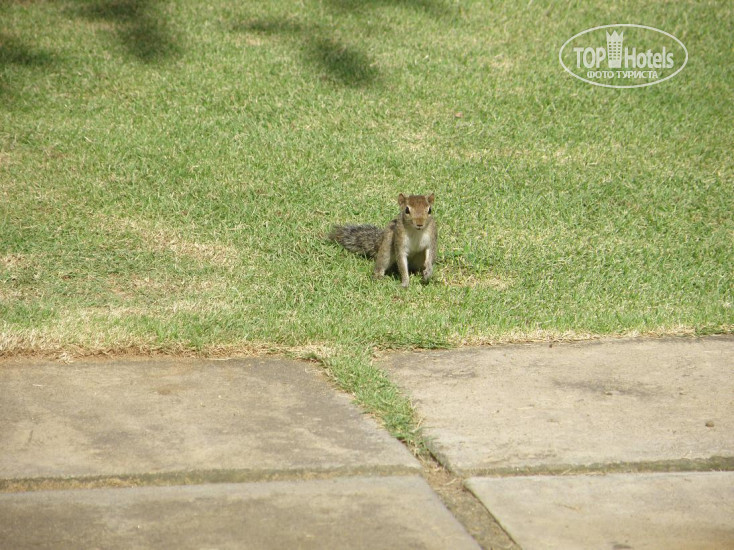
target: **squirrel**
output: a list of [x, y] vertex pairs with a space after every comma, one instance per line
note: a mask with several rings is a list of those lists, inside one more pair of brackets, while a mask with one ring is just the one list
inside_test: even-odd
[[354, 225], [334, 226], [328, 238], [340, 244], [348, 250], [375, 259], [374, 278], [381, 279], [387, 270], [396, 264], [401, 278], [402, 287], [407, 288], [409, 284], [409, 272], [414, 271], [421, 272], [423, 282], [427, 283], [431, 278], [437, 250], [437, 229], [432, 213], [434, 194], [405, 196], [402, 192], [398, 197], [398, 203], [400, 207], [400, 216], [392, 220], [384, 230], [374, 225]]

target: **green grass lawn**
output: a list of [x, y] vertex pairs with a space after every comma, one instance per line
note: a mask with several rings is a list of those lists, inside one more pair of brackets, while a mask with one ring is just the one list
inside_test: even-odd
[[[332, 376], [399, 436], [410, 441], [416, 434], [410, 406], [370, 361], [375, 350], [610, 335], [732, 332], [734, 325], [734, 52], [731, 47], [734, 7], [730, 2], [622, 3], [539, 2], [505, 3], [465, 0], [350, 0], [234, 2], [110, 0], [31, 2], [0, 0], [0, 354], [190, 353], [221, 354], [277, 352], [322, 360]], [[583, 29], [611, 23], [640, 23], [671, 32], [689, 48], [689, 65], [673, 79], [652, 87], [622, 90], [593, 87], [566, 74], [557, 59], [560, 45]], [[323, 240], [332, 223], [386, 223], [397, 214], [397, 194], [435, 191], [440, 251], [433, 282], [423, 287], [416, 276], [406, 292], [397, 279], [371, 280], [372, 264]]]

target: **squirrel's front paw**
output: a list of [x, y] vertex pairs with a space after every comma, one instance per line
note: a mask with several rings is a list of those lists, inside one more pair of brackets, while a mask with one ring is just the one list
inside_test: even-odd
[[433, 270], [432, 264], [428, 266], [423, 269], [422, 273], [423, 281], [428, 282], [432, 276]]

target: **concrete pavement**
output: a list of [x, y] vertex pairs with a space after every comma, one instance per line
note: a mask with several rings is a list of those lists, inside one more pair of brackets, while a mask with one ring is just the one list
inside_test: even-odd
[[0, 494], [0, 548], [303, 548], [477, 548], [476, 544], [419, 475], [422, 468], [409, 452], [333, 387], [313, 364], [292, 361], [251, 359], [220, 361], [181, 360], [84, 362], [69, 364], [12, 362], [0, 365], [0, 477], [7, 490], [31, 489]]
[[734, 482], [731, 472], [673, 472], [628, 474], [495, 477], [472, 477], [466, 484], [489, 509], [495, 511], [502, 523], [522, 548], [555, 550], [605, 548], [612, 550], [635, 549], [702, 550], [734, 548]]
[[[63, 364], [17, 360], [0, 362], [0, 548], [393, 548], [478, 548], [477, 544], [424, 479], [421, 465], [369, 417], [363, 414], [311, 364], [273, 359], [195, 360], [191, 359], [95, 361]], [[415, 403], [435, 455], [455, 476], [450, 484], [463, 482], [514, 539], [481, 540], [486, 548], [734, 548], [734, 337], [698, 339], [636, 340], [553, 345], [543, 344], [388, 355], [379, 364]]]
[[393, 355], [383, 364], [395, 381], [409, 393], [426, 419], [428, 432], [434, 441], [433, 452], [459, 474], [546, 471], [550, 468], [560, 471], [602, 464], [687, 460], [734, 455], [734, 339], [711, 338], [703, 340], [674, 339], [660, 340], [625, 340], [557, 345], [539, 344]]
[[[460, 476], [519, 545], [525, 549], [645, 548], [656, 549], [734, 548], [734, 338], [728, 337], [617, 340], [569, 344], [535, 344], [461, 350], [393, 354], [380, 363], [392, 379], [412, 397], [420, 415], [434, 455], [448, 468]], [[705, 470], [728, 470], [714, 474]]]
[[418, 473], [420, 468], [409, 452], [352, 405], [348, 397], [333, 390], [314, 364], [270, 359], [203, 361], [178, 359], [172, 360], [113, 361], [65, 364], [20, 362], [1, 366], [2, 400], [0, 420], [0, 440], [7, 442], [0, 458], [0, 478], [39, 477], [82, 477], [220, 471], [244, 476], [251, 472], [256, 477], [301, 471], [315, 473]]
[[422, 478], [411, 476], [341, 477], [332, 479], [210, 484], [199, 485], [62, 491], [47, 491], [0, 495], [0, 546], [7, 548], [121, 548], [233, 548], [258, 549], [387, 548], [477, 549], [476, 544], [444, 507]]

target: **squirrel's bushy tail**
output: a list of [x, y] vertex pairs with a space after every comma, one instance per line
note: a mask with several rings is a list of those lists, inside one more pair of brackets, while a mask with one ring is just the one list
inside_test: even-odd
[[342, 226], [334, 226], [328, 237], [332, 240], [340, 244], [349, 251], [364, 255], [370, 258], [374, 258], [379, 248], [384, 230], [372, 225], [346, 225]]

